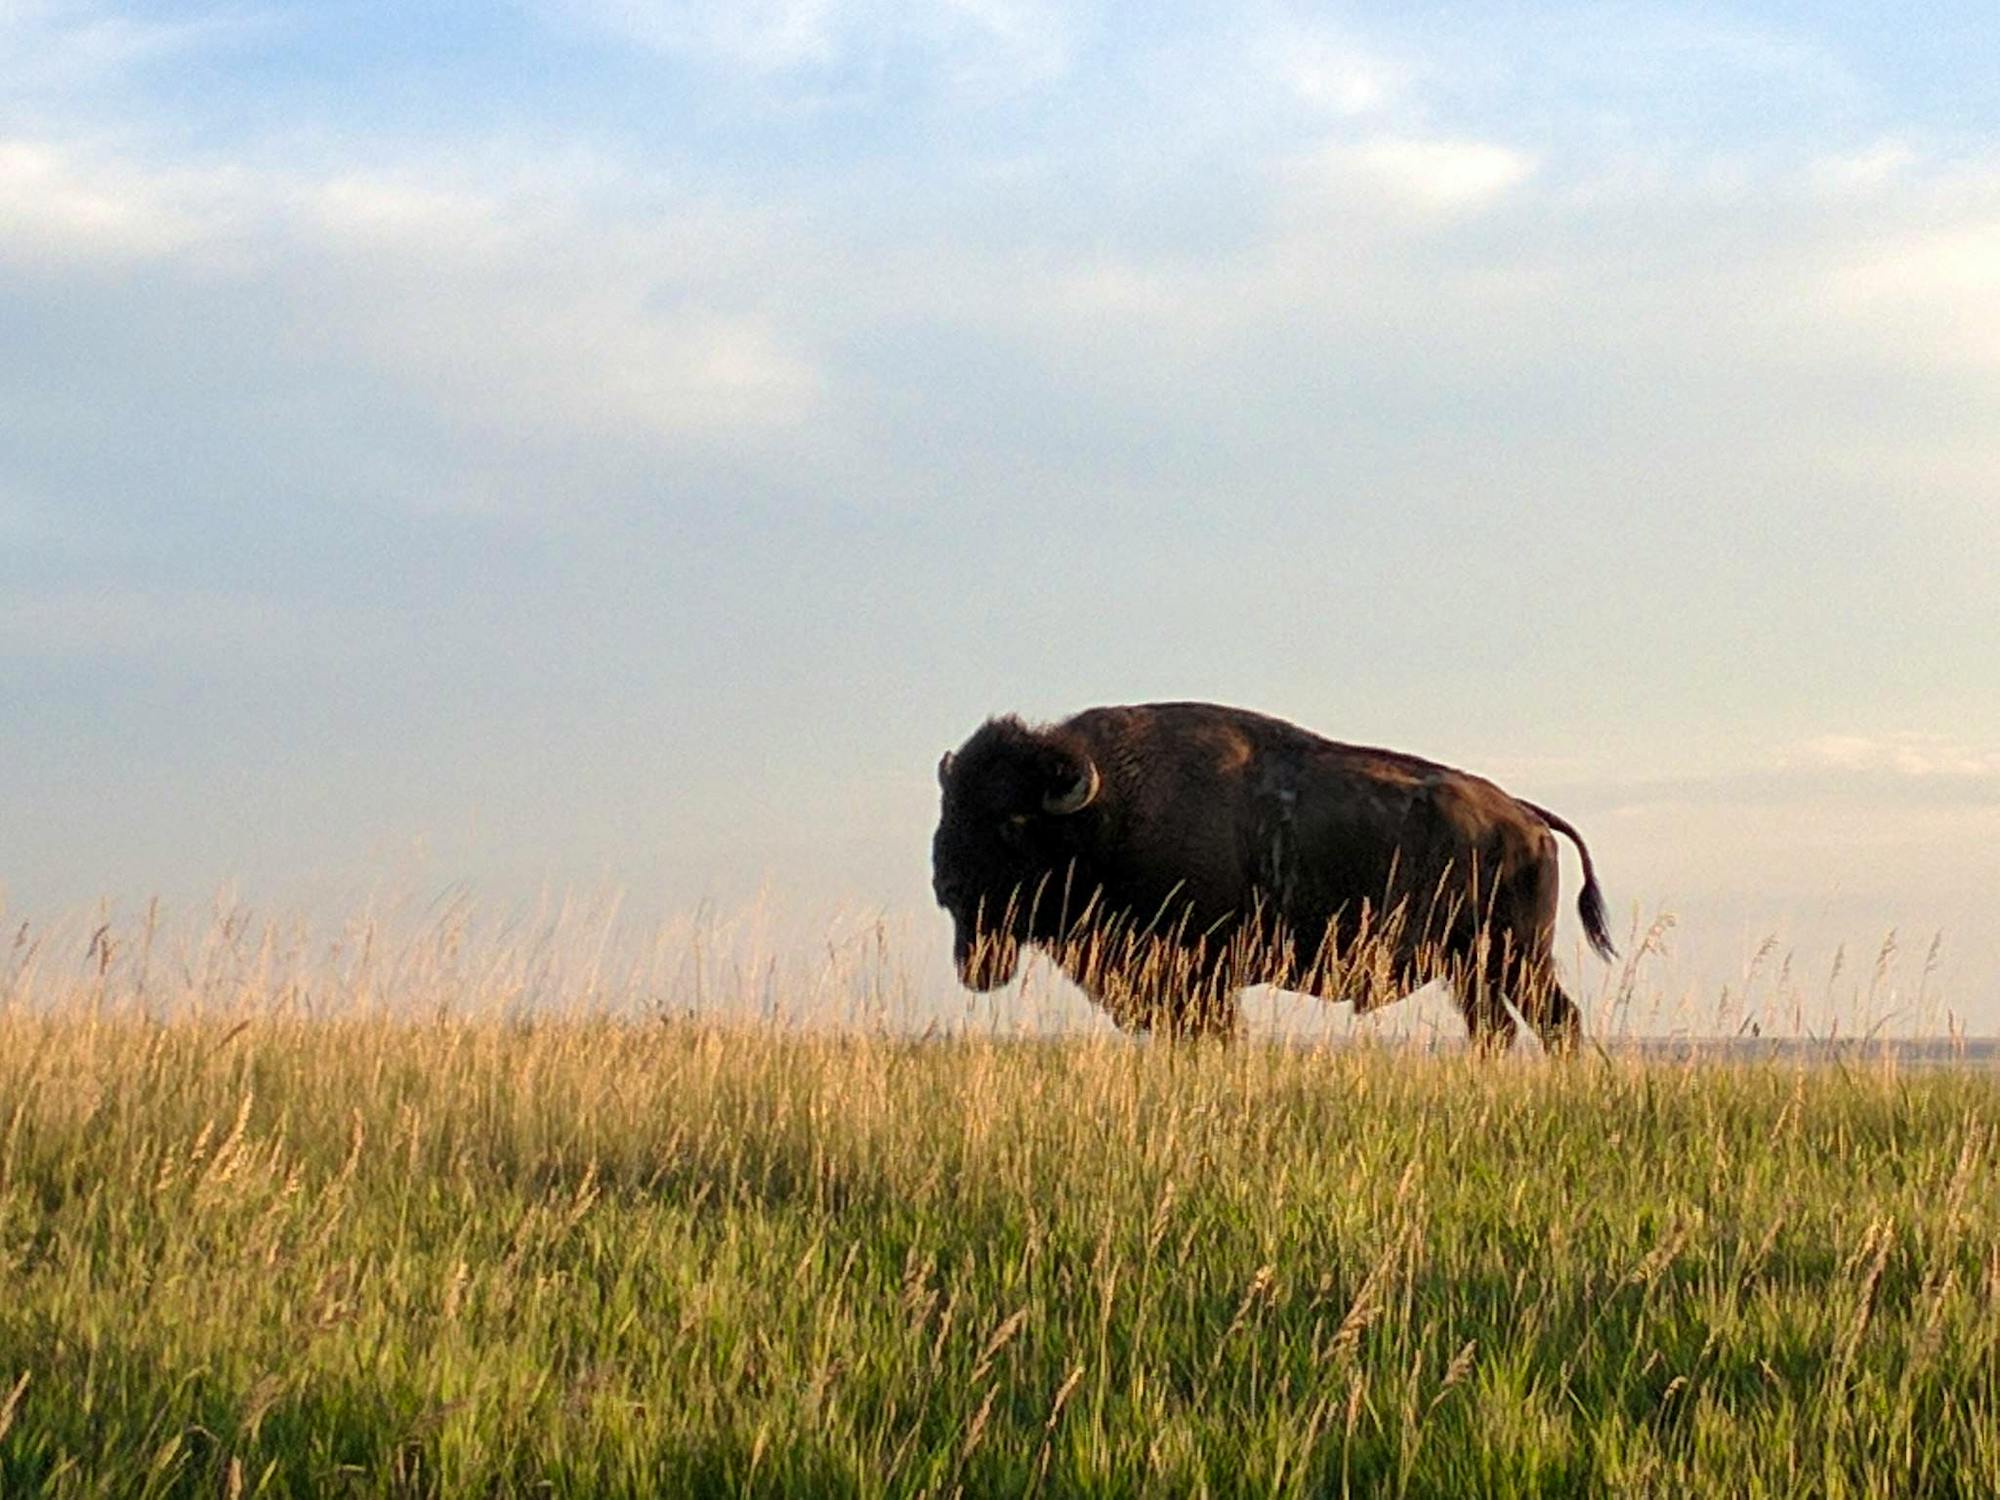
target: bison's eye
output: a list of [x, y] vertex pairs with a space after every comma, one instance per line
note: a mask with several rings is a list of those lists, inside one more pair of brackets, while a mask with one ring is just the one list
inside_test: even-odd
[[1029, 819], [1026, 814], [1014, 814], [1001, 821], [998, 830], [1002, 841], [1010, 846], [1017, 846], [1022, 842], [1024, 831]]

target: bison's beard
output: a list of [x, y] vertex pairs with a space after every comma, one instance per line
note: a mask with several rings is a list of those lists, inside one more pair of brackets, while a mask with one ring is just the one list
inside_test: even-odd
[[1014, 937], [1002, 932], [978, 931], [969, 924], [955, 921], [954, 955], [960, 980], [968, 989], [985, 992], [1006, 984], [1015, 976], [1020, 960], [1020, 945]]

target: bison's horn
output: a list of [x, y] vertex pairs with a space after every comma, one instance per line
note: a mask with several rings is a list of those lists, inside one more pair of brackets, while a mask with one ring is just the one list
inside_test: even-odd
[[940, 758], [937, 768], [937, 776], [941, 787], [948, 781], [955, 758], [954, 752], [946, 750]]
[[1047, 812], [1057, 815], [1069, 815], [1081, 811], [1095, 799], [1101, 787], [1101, 776], [1094, 764], [1086, 760], [1083, 771], [1072, 785], [1060, 793], [1050, 793], [1044, 797], [1044, 807]]

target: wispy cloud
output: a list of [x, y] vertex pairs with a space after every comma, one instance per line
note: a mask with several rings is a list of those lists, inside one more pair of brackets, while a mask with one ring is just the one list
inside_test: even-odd
[[1800, 808], [1978, 806], [2000, 810], [2000, 749], [1912, 731], [1887, 737], [1838, 734], [1813, 737], [1766, 753], [1687, 755], [1685, 764], [1649, 763], [1629, 765], [1583, 760], [1569, 762], [1498, 757], [1482, 768], [1510, 784], [1546, 787], [1565, 795], [1616, 808], [1656, 807], [1725, 808], [1750, 805]]
[[219, 7], [209, 12], [167, 20], [134, 15], [119, 6], [95, 0], [10, 0], [0, 7], [0, 91], [18, 98], [53, 95], [89, 88], [144, 66], [162, 63], [202, 49], [250, 37], [270, 28], [270, 18], [251, 8]]
[[494, 188], [446, 187], [403, 176], [348, 174], [307, 186], [297, 194], [306, 247], [324, 253], [351, 296], [352, 321], [338, 334], [382, 372], [443, 403], [454, 414], [514, 431], [666, 440], [733, 428], [783, 426], [810, 411], [823, 386], [816, 364], [762, 303], [764, 293], [728, 259], [729, 250], [748, 250], [756, 235], [744, 223], [694, 203], [650, 221], [605, 224], [580, 205]]
[[1299, 191], [1326, 199], [1352, 212], [1389, 209], [1432, 215], [1471, 213], [1491, 204], [1527, 180], [1537, 168], [1533, 155], [1500, 143], [1486, 140], [1377, 135], [1354, 141], [1335, 141], [1294, 162], [1288, 178]]
[[737, 258], [767, 232], [753, 219], [690, 200], [608, 218], [589, 197], [604, 187], [584, 172], [585, 190], [556, 185], [538, 162], [488, 178], [425, 164], [377, 169], [288, 170], [154, 161], [93, 145], [0, 138], [0, 263], [61, 280], [147, 263], [193, 283], [251, 285], [311, 316], [253, 336], [309, 341], [398, 384], [442, 419], [523, 439], [610, 436], [652, 443], [794, 421], [817, 401], [822, 381], [811, 356], [765, 305], [768, 292]]
[[739, 3], [705, 3], [701, 0], [569, 0], [564, 8], [576, 17], [628, 42], [662, 52], [693, 55], [767, 74], [832, 64], [842, 46], [834, 0], [743, 0]]
[[2000, 206], [1992, 217], [1908, 233], [1859, 251], [1827, 274], [1822, 285], [1823, 300], [1832, 316], [1856, 325], [1883, 344], [1902, 349], [1923, 362], [1942, 358], [2000, 369]]
[[351, 647], [358, 622], [352, 614], [315, 607], [310, 609], [269, 596], [198, 590], [150, 590], [111, 586], [0, 591], [0, 659], [71, 660], [144, 658], [161, 659], [188, 658], [226, 662], [283, 660], [337, 643], [344, 649]]
[[1593, 66], [1607, 76], [1621, 77], [1630, 82], [1654, 81], [1685, 86], [1687, 68], [1695, 65], [1763, 80], [1792, 80], [1847, 94], [1856, 87], [1855, 75], [1838, 50], [1806, 31], [1689, 10], [1609, 8], [1564, 15], [1552, 21], [1570, 36], [1578, 50], [1568, 61], [1573, 66]]
[[1909, 778], [2000, 778], [2000, 748], [1972, 745], [1934, 734], [1912, 731], [1886, 736], [1832, 734], [1815, 737], [1782, 753], [1779, 763], [1788, 768], [1886, 774]]
[[899, 55], [916, 55], [934, 63], [937, 77], [950, 84], [1003, 93], [1060, 77], [1071, 66], [1079, 17], [1078, 8], [1030, 0], [551, 0], [561, 13], [632, 45], [766, 79], [805, 78], [837, 72], [871, 77]]
[[1816, 157], [1807, 166], [1807, 175], [1814, 186], [1831, 196], [1849, 198], [1874, 194], [1891, 185], [1921, 160], [1918, 151], [1906, 140], [1892, 138], [1878, 141], [1858, 150], [1830, 153]]
[[240, 188], [230, 173], [148, 170], [131, 162], [66, 143], [0, 137], [0, 263], [63, 269], [105, 262], [116, 264], [167, 256], [200, 244], [214, 234], [233, 194]]
[[1377, 113], [1395, 102], [1410, 83], [1410, 66], [1327, 28], [1294, 23], [1277, 29], [1251, 44], [1256, 62], [1284, 85], [1304, 106], [1336, 116], [1353, 117]]

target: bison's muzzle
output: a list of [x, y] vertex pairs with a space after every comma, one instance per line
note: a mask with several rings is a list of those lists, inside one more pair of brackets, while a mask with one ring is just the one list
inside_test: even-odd
[[1001, 987], [1014, 977], [1020, 962], [1020, 944], [1005, 932], [979, 932], [974, 925], [955, 919], [954, 958], [961, 983], [971, 990], [985, 992]]

